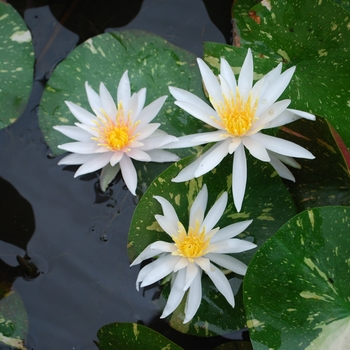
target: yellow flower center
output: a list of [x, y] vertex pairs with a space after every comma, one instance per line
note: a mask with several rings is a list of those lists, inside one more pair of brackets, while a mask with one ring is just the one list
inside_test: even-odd
[[210, 237], [206, 237], [205, 228], [200, 231], [200, 225], [198, 221], [196, 221], [196, 227], [194, 228], [190, 227], [188, 233], [180, 222], [178, 224], [179, 228], [178, 232], [178, 236], [172, 236], [172, 238], [175, 243], [175, 246], [179, 249], [171, 254], [182, 256], [188, 258], [192, 263], [194, 258], [202, 256], [206, 254], [206, 249], [210, 243]]
[[122, 150], [135, 140], [137, 135], [134, 135], [135, 130], [139, 122], [133, 123], [130, 119], [129, 115], [125, 119], [122, 103], [119, 103], [117, 112], [116, 121], [113, 121], [103, 110], [104, 118], [100, 118], [96, 123], [97, 125], [97, 129], [99, 133], [99, 137], [93, 138], [99, 142], [99, 146], [105, 147], [113, 151], [120, 151]]
[[243, 97], [241, 96], [237, 86], [236, 94], [235, 98], [232, 93], [230, 98], [224, 97], [224, 102], [219, 104], [214, 104], [220, 118], [222, 122], [218, 122], [227, 132], [233, 136], [243, 136], [250, 130], [255, 119], [255, 113], [257, 108], [258, 102], [257, 98], [252, 104], [252, 98], [251, 93], [245, 102]]

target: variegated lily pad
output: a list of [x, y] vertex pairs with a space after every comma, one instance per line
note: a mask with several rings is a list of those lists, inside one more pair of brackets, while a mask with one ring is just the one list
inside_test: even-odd
[[34, 52], [30, 32], [20, 15], [13, 8], [10, 4], [0, 1], [0, 129], [3, 128], [16, 121], [18, 117], [22, 114], [29, 98], [33, 82], [34, 58]]
[[349, 349], [350, 329], [350, 218], [350, 207], [321, 207], [305, 211], [293, 218], [260, 248], [251, 262], [245, 278], [244, 289], [244, 304], [246, 308], [247, 322], [254, 348], [259, 350], [272, 349], [342, 350]]

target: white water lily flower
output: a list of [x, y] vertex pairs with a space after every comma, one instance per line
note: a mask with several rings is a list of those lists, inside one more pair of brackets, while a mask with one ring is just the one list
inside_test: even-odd
[[145, 88], [131, 95], [129, 78], [126, 70], [121, 78], [117, 92], [117, 106], [103, 83], [100, 84], [99, 95], [86, 82], [85, 87], [89, 103], [94, 114], [71, 102], [66, 103], [71, 112], [79, 122], [72, 126], [54, 126], [54, 128], [63, 134], [77, 141], [64, 144], [57, 147], [73, 153], [60, 160], [58, 164], [72, 165], [82, 164], [75, 173], [75, 177], [95, 171], [105, 167], [109, 169], [113, 166], [116, 174], [120, 167], [125, 183], [130, 191], [134, 196], [137, 185], [137, 174], [131, 159], [148, 162], [171, 162], [180, 159], [174, 154], [159, 148], [170, 142], [176, 142], [177, 138], [157, 129], [161, 123], [150, 123], [155, 117], [164, 104], [167, 96], [161, 97], [144, 107], [146, 95]]
[[171, 94], [176, 98], [175, 104], [198, 119], [218, 130], [180, 137], [177, 144], [170, 144], [165, 147], [173, 148], [188, 147], [213, 142], [217, 143], [187, 167], [183, 169], [173, 181], [178, 182], [186, 181], [204, 174], [216, 167], [227, 154], [234, 154], [232, 186], [234, 201], [237, 211], [241, 210], [247, 179], [247, 172], [246, 157], [244, 147], [257, 159], [270, 163], [281, 177], [294, 181], [293, 175], [283, 163], [293, 166], [299, 167], [292, 157], [311, 159], [315, 158], [310, 152], [302, 147], [291, 142], [261, 133], [261, 130], [280, 126], [301, 118], [315, 120], [315, 116], [311, 114], [297, 110], [287, 108], [291, 101], [288, 99], [276, 102], [289, 83], [295, 70], [295, 66], [281, 73], [282, 63], [253, 85], [253, 72], [254, 68], [252, 54], [249, 48], [237, 82], [230, 66], [225, 59], [221, 58], [219, 81], [202, 59], [197, 60], [204, 84], [213, 108], [198, 97], [187, 91], [173, 87], [169, 87]]
[[156, 220], [164, 231], [172, 238], [173, 242], [158, 241], [147, 246], [131, 265], [132, 266], [152, 257], [159, 256], [156, 260], [147, 265], [140, 270], [136, 283], [137, 290], [139, 290], [139, 282], [144, 287], [154, 283], [168, 275], [172, 274], [172, 281], [171, 290], [161, 318], [166, 317], [175, 310], [183, 298], [184, 294], [188, 291], [185, 308], [185, 316], [184, 323], [189, 322], [195, 315], [199, 307], [202, 296], [201, 277], [203, 271], [208, 275], [218, 290], [226, 299], [231, 306], [235, 305], [233, 293], [229, 282], [222, 271], [216, 265], [223, 267], [244, 276], [248, 267], [236, 258], [225, 254], [238, 253], [255, 248], [256, 244], [240, 239], [234, 238], [249, 226], [252, 220], [244, 221], [232, 224], [222, 229], [215, 226], [221, 217], [226, 207], [227, 201], [227, 192], [224, 192], [205, 216], [208, 197], [208, 191], [205, 184], [198, 194], [190, 209], [189, 218], [189, 226], [187, 231], [179, 220], [174, 208], [165, 198], [158, 196], [153, 197], [161, 204], [164, 215], [155, 215]]

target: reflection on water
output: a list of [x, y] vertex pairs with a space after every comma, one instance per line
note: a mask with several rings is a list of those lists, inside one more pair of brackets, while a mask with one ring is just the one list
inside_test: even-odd
[[[203, 40], [223, 42], [230, 36], [230, 1], [216, 2], [225, 15], [210, 15], [227, 30], [223, 36], [210, 20], [205, 7], [213, 6], [213, 1], [188, 0], [102, 1], [16, 1], [10, 1], [24, 16], [32, 32], [37, 61], [33, 91], [26, 111], [17, 122], [6, 129], [0, 131], [0, 175], [5, 179], [0, 184], [8, 189], [1, 191], [1, 207], [0, 278], [13, 285], [20, 294], [28, 314], [29, 332], [27, 347], [34, 350], [97, 349], [93, 342], [100, 327], [111, 322], [139, 322], [152, 326], [184, 347], [193, 348], [191, 337], [180, 336], [159, 319], [159, 311], [156, 299], [158, 291], [157, 287], [146, 289], [143, 294], [136, 291], [135, 282], [138, 270], [130, 269], [126, 250], [128, 229], [137, 200], [126, 190], [122, 179], [118, 176], [106, 194], [97, 190], [98, 174], [91, 174], [74, 179], [72, 174], [76, 167], [57, 167], [58, 158], [49, 157], [50, 151], [44, 142], [37, 120], [37, 110], [45, 81], [50, 75], [54, 66], [67, 55], [77, 42], [81, 42], [91, 36], [101, 33], [108, 27], [123, 27], [143, 29], [159, 34], [168, 40], [201, 56]], [[195, 343], [202, 349], [212, 349], [215, 341], [196, 338]]]

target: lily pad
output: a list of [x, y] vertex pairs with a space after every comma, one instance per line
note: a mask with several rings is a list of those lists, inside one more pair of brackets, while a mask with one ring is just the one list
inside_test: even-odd
[[[105, 33], [89, 39], [72, 51], [68, 57], [57, 66], [47, 84], [42, 97], [39, 113], [40, 127], [44, 134], [46, 142], [50, 147], [54, 155], [62, 154], [63, 150], [57, 149], [58, 145], [72, 140], [51, 128], [55, 125], [74, 125], [76, 120], [69, 110], [65, 103], [67, 100], [77, 104], [90, 111], [85, 89], [86, 80], [98, 92], [100, 81], [104, 83], [113, 96], [116, 96], [117, 87], [122, 74], [128, 69], [132, 92], [135, 92], [146, 86], [147, 90], [146, 105], [161, 96], [168, 95], [168, 99], [160, 112], [154, 120], [162, 124], [161, 129], [173, 135], [178, 136], [188, 133], [194, 133], [202, 129], [203, 124], [180, 109], [173, 103], [174, 99], [169, 93], [168, 86], [173, 85], [190, 91], [199, 96], [203, 96], [201, 77], [198, 70], [194, 55], [169, 43], [156, 35], [136, 30], [128, 30]], [[180, 150], [181, 156], [195, 154], [193, 150]]]
[[247, 322], [254, 349], [305, 349], [309, 350], [348, 349], [349, 344], [350, 314], [350, 296], [349, 292], [350, 278], [350, 265], [349, 261], [350, 251], [350, 207], [322, 207], [308, 210], [301, 213], [287, 223], [259, 249], [249, 265], [244, 284], [244, 303], [246, 308]]
[[[248, 155], [248, 180], [246, 194], [242, 211], [237, 213], [233, 204], [231, 189], [232, 157], [227, 155], [217, 168], [201, 177], [182, 183], [171, 182], [181, 169], [192, 161], [192, 157], [186, 158], [174, 164], [154, 180], [141, 199], [134, 213], [129, 232], [128, 247], [129, 257], [131, 261], [135, 259], [147, 245], [158, 240], [171, 241], [170, 237], [162, 231], [154, 217], [155, 214], [162, 214], [161, 205], [152, 197], [155, 195], [162, 196], [172, 203], [178, 215], [179, 219], [186, 227], [188, 226], [189, 208], [203, 184], [207, 184], [209, 193], [208, 208], [210, 208], [223, 191], [228, 191], [229, 199], [225, 212], [216, 226], [225, 227], [232, 223], [249, 219], [253, 219], [253, 223], [238, 237], [250, 240], [260, 246], [270, 237], [288, 220], [297, 213], [292, 199], [279, 177], [268, 163], [260, 162]], [[245, 327], [245, 319], [241, 288], [243, 277], [232, 273], [227, 276], [234, 290], [236, 305], [233, 310], [224, 298], [216, 289], [208, 277], [203, 273], [202, 282], [203, 296], [201, 305], [195, 317], [188, 324], [183, 324], [184, 314], [180, 306], [169, 318], [170, 325], [181, 332], [201, 336], [209, 336], [226, 333]], [[238, 259], [248, 264], [255, 252], [256, 249], [233, 255]], [[164, 296], [167, 297], [167, 288], [164, 288]]]
[[0, 129], [14, 123], [23, 112], [29, 98], [33, 82], [34, 60], [34, 52], [32, 44], [31, 34], [22, 18], [10, 4], [0, 1]]
[[[348, 127], [350, 120], [350, 101], [349, 97], [350, 85], [350, 58], [349, 54], [350, 38], [350, 13], [331, 0], [313, 1], [264, 0], [248, 10], [248, 6], [254, 5], [254, 1], [238, 2], [234, 7], [234, 15], [241, 40], [240, 45], [244, 48], [251, 47], [256, 53], [260, 53], [267, 59], [277, 61], [282, 60], [287, 67], [296, 65], [297, 69], [291, 83], [281, 97], [292, 99], [291, 107], [326, 117], [336, 129], [346, 144], [350, 148], [350, 131]], [[277, 54], [280, 58], [275, 60]]]
[[99, 350], [121, 349], [136, 350], [142, 349], [143, 350], [160, 350], [164, 349], [171, 350], [179, 350], [183, 349], [157, 332], [145, 326], [134, 323], [111, 323], [100, 328], [97, 335], [100, 342], [95, 342]]
[[349, 157], [349, 152], [346, 148], [342, 151], [336, 139], [335, 132], [329, 122], [322, 118], [318, 118], [314, 123], [306, 120], [300, 120], [294, 123], [281, 127], [277, 135], [282, 138], [296, 143], [310, 150], [315, 156], [314, 160], [297, 159], [302, 169], [296, 169], [293, 172], [296, 179], [295, 183], [288, 181], [288, 186], [297, 206], [300, 211], [313, 207], [324, 206], [332, 206], [337, 205], [350, 206], [350, 175], [349, 166], [345, 157]]

